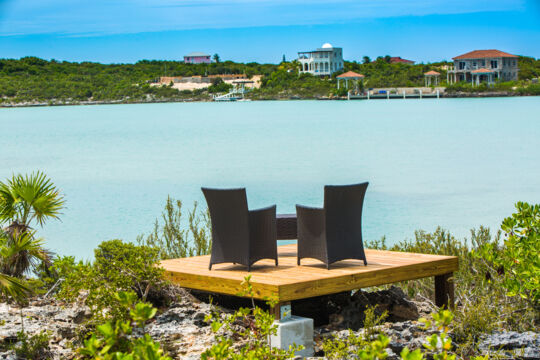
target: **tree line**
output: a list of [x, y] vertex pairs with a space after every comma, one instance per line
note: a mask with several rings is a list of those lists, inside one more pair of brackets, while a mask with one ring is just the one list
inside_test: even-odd
[[[0, 102], [15, 103], [32, 101], [45, 102], [112, 101], [171, 100], [187, 98], [202, 99], [209, 98], [209, 92], [226, 91], [226, 86], [215, 86], [207, 90], [180, 91], [169, 86], [151, 86], [160, 76], [184, 76], [228, 74], [263, 75], [260, 88], [252, 93], [252, 98], [289, 98], [293, 97], [310, 98], [324, 96], [338, 95], [335, 76], [326, 79], [299, 73], [299, 64], [296, 60], [279, 64], [239, 63], [228, 61], [216, 61], [210, 64], [189, 64], [179, 61], [143, 60], [133, 64], [105, 64], [90, 62], [73, 62], [41, 59], [36, 57], [26, 57], [19, 59], [0, 59]], [[390, 87], [423, 86], [425, 72], [435, 70], [441, 73], [441, 81], [446, 79], [445, 65], [452, 64], [447, 62], [411, 65], [398, 63], [394, 65], [387, 56], [380, 57], [373, 61], [365, 56], [362, 62], [352, 61], [344, 61], [344, 71], [356, 71], [366, 76], [364, 83], [365, 87]], [[540, 60], [529, 57], [519, 57], [519, 80], [523, 82], [540, 76]]]

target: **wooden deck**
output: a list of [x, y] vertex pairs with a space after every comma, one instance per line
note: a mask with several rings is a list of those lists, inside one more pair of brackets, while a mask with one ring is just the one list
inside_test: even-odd
[[364, 266], [361, 261], [347, 260], [332, 264], [330, 270], [326, 269], [325, 265], [315, 259], [303, 259], [301, 267], [296, 265], [296, 244], [278, 246], [279, 266], [275, 268], [273, 260], [262, 260], [253, 265], [250, 274], [242, 265], [222, 264], [213, 265], [212, 271], [208, 270], [209, 256], [200, 256], [187, 258], [166, 260], [161, 262], [167, 278], [182, 287], [216, 293], [238, 295], [243, 289], [242, 282], [249, 273], [256, 299], [275, 298], [281, 303], [294, 300], [330, 294], [362, 288], [428, 277], [435, 277], [436, 302], [439, 306], [453, 303], [453, 286], [451, 280], [451, 274], [458, 269], [458, 257], [385, 251], [365, 249], [369, 266]]

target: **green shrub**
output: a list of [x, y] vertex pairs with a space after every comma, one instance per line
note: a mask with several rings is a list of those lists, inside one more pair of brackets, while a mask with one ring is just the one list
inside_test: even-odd
[[230, 91], [232, 87], [233, 86], [223, 81], [222, 78], [218, 77], [213, 79], [211, 84], [208, 88], [209, 93], [226, 93]]
[[500, 247], [494, 243], [483, 244], [478, 250], [478, 255], [490, 264], [494, 271], [492, 276], [497, 277], [501, 273], [502, 284], [507, 291], [508, 296], [519, 296], [529, 302], [534, 309], [540, 312], [540, 204], [532, 205], [519, 201], [516, 205], [517, 212], [503, 221], [501, 228], [505, 233], [504, 244]]
[[142, 302], [135, 302], [137, 297], [134, 293], [126, 292], [115, 293], [115, 297], [120, 305], [124, 307], [129, 316], [127, 320], [108, 321], [105, 323], [96, 327], [96, 332], [91, 337], [84, 341], [84, 347], [77, 350], [82, 359], [125, 360], [171, 360], [171, 358], [165, 355], [159, 344], [153, 341], [149, 335], [145, 334], [141, 337], [137, 337], [133, 335], [133, 327], [136, 326], [142, 329], [144, 334], [144, 324], [155, 316], [157, 309], [153, 308], [150, 304]]
[[[367, 339], [363, 336], [358, 337], [351, 331], [347, 339], [341, 340], [335, 337], [325, 342], [323, 350], [327, 359], [351, 359], [372, 360], [385, 359], [389, 356], [386, 351], [391, 339], [380, 331], [375, 339]], [[439, 309], [439, 311], [431, 314], [431, 319], [419, 319], [425, 324], [424, 329], [433, 333], [427, 337], [423, 346], [429, 352], [426, 357], [438, 360], [453, 360], [457, 357], [452, 352], [452, 340], [448, 334], [452, 320], [454, 316], [449, 310]], [[425, 354], [419, 349], [411, 351], [406, 346], [400, 354], [400, 358], [406, 360], [420, 360], [424, 359]]]
[[540, 95], [540, 84], [531, 84], [526, 87], [524, 87], [518, 88], [518, 93], [522, 95]]
[[360, 354], [360, 353], [365, 351], [366, 347], [370, 347], [372, 341], [378, 340], [374, 348], [370, 349], [375, 350], [379, 344], [384, 344], [387, 342], [380, 336], [385, 334], [383, 334], [378, 327], [383, 323], [387, 316], [387, 310], [377, 317], [376, 312], [376, 307], [368, 307], [364, 312], [364, 330], [362, 336], [356, 336], [354, 332], [349, 329], [349, 335], [345, 340], [341, 340], [336, 336], [326, 340], [323, 344], [323, 350], [327, 359], [344, 359], [349, 357], [352, 353], [356, 353], [357, 358]]
[[47, 332], [43, 331], [34, 335], [30, 336], [22, 330], [17, 333], [17, 339], [19, 343], [12, 347], [18, 357], [24, 359], [30, 359], [34, 360], [49, 359], [50, 355], [49, 340], [49, 335]]
[[[498, 273], [499, 269], [488, 260], [490, 257], [502, 255], [503, 250], [500, 244], [500, 231], [493, 236], [488, 228], [472, 229], [469, 239], [458, 239], [442, 228], [437, 228], [435, 232], [431, 233], [420, 230], [415, 232], [415, 238], [411, 240], [406, 240], [388, 247], [384, 238], [366, 243], [367, 247], [399, 251], [457, 256], [459, 260], [459, 270], [454, 273], [455, 294], [457, 306], [455, 312], [457, 320], [454, 324], [457, 337], [461, 342], [465, 342], [463, 351], [468, 352], [481, 334], [503, 329], [518, 331], [537, 330], [540, 316], [538, 311], [526, 300], [517, 296], [509, 297], [503, 285], [503, 278]], [[410, 296], [422, 301], [434, 299], [434, 289], [432, 279], [420, 279], [399, 284]], [[485, 258], [478, 253], [483, 248], [490, 249], [493, 253]]]
[[[246, 296], [252, 298], [253, 308], [241, 308], [232, 314], [224, 314], [215, 310], [211, 315], [206, 317], [206, 321], [210, 323], [212, 331], [216, 334], [216, 343], [200, 355], [202, 360], [223, 360], [234, 359], [238, 360], [251, 359], [281, 359], [283, 360], [293, 358], [295, 352], [301, 350], [303, 346], [292, 346], [287, 350], [283, 350], [271, 347], [269, 343], [270, 336], [277, 334], [277, 327], [274, 323], [274, 315], [254, 305], [253, 292], [250, 282], [251, 276], [247, 276], [243, 282], [244, 288], [243, 292], [238, 296]], [[243, 341], [243, 345], [237, 350], [233, 345], [233, 339]], [[267, 302], [269, 306], [276, 305], [271, 299]], [[239, 330], [238, 323], [243, 324], [244, 330]]]
[[101, 243], [95, 251], [95, 259], [93, 263], [80, 262], [71, 266], [68, 259], [63, 263], [70, 271], [64, 274], [65, 279], [57, 296], [63, 300], [74, 301], [83, 293], [86, 297], [86, 303], [93, 312], [93, 321], [101, 321], [105, 319], [116, 319], [125, 320], [128, 316], [126, 309], [118, 300], [116, 296], [116, 291], [132, 291], [143, 301], [159, 292], [166, 284], [162, 278], [163, 274], [163, 269], [157, 266], [159, 259], [157, 249], [145, 246], [139, 246], [129, 243], [125, 243], [120, 240], [112, 240]]
[[211, 235], [209, 215], [208, 210], [201, 212], [198, 211], [198, 205], [196, 201], [192, 209], [188, 214], [187, 224], [183, 223], [182, 201], [178, 200], [174, 200], [168, 196], [165, 207], [161, 217], [162, 222], [155, 220], [153, 232], [146, 236], [144, 234], [137, 237], [137, 242], [141, 245], [152, 247], [158, 249], [160, 259], [181, 258], [191, 256], [205, 255], [210, 253], [211, 245]]

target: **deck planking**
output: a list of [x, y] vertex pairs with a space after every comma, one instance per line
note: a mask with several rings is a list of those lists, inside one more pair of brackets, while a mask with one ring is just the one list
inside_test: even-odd
[[434, 276], [438, 277], [450, 274], [458, 270], [458, 257], [366, 249], [367, 267], [362, 261], [348, 260], [333, 263], [329, 271], [321, 262], [314, 259], [302, 259], [302, 266], [296, 266], [296, 244], [278, 246], [279, 266], [275, 268], [273, 260], [262, 260], [252, 265], [252, 271], [248, 273], [245, 266], [229, 264], [214, 264], [212, 270], [208, 270], [210, 255], [176, 259], [164, 260], [160, 263], [165, 270], [165, 277], [182, 287], [210, 292], [237, 296], [243, 289], [242, 283], [247, 275], [251, 275], [251, 281], [256, 299], [274, 298], [280, 302], [284, 302], [362, 288]]

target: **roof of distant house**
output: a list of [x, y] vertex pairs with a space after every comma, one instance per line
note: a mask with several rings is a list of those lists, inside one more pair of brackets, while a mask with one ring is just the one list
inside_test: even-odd
[[414, 61], [405, 59], [403, 59], [400, 57], [391, 57], [390, 59], [390, 63], [399, 63], [414, 64]]
[[481, 69], [477, 69], [470, 72], [472, 73], [477, 74], [482, 74], [495, 73], [495, 71], [489, 69], [483, 68], [479, 68]]
[[365, 77], [364, 75], [360, 74], [357, 73], [352, 71], [348, 71], [348, 72], [342, 74], [336, 77], [339, 78], [361, 78]]
[[515, 58], [519, 57], [517, 55], [513, 55], [502, 51], [494, 49], [491, 50], [475, 50], [459, 56], [453, 58], [454, 60], [467, 59], [492, 58], [495, 57], [510, 57]]
[[185, 57], [208, 57], [211, 55], [201, 52], [192, 52], [190, 53], [183, 56]]
[[440, 75], [440, 73], [436, 71], [431, 70], [431, 71], [426, 72], [424, 75], [432, 76], [436, 76]]

